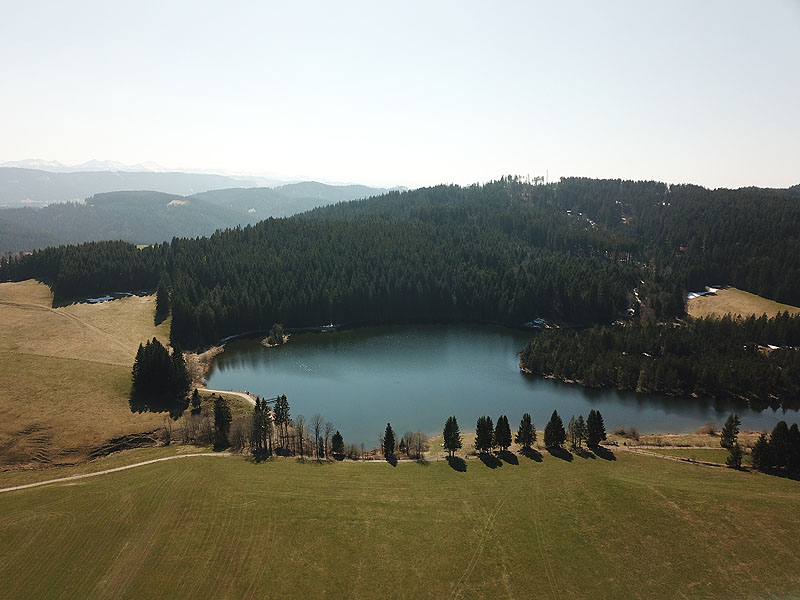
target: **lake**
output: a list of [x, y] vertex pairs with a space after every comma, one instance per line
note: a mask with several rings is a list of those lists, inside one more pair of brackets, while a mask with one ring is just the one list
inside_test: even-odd
[[586, 414], [593, 408], [602, 412], [607, 430], [634, 426], [642, 433], [669, 432], [692, 432], [712, 420], [721, 426], [731, 411], [739, 412], [744, 430], [772, 429], [778, 421], [799, 422], [798, 411], [749, 410], [747, 404], [588, 389], [520, 373], [518, 354], [525, 346], [532, 333], [489, 326], [445, 325], [437, 326], [400, 326], [293, 335], [283, 347], [267, 348], [257, 339], [230, 341], [213, 362], [207, 378], [209, 388], [247, 391], [266, 398], [286, 393], [292, 416], [320, 414], [341, 432], [346, 443], [363, 443], [369, 447], [378, 446], [378, 438], [389, 421], [399, 436], [408, 430], [440, 435], [447, 417], [455, 414], [462, 431], [474, 431], [477, 417], [488, 414], [495, 421], [500, 414], [506, 414], [514, 431], [523, 413], [530, 412], [540, 435], [553, 410], [558, 410], [566, 426], [571, 415]]

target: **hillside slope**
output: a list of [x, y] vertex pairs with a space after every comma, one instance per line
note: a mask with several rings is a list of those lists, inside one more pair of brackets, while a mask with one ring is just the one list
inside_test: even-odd
[[213, 189], [253, 186], [256, 182], [243, 178], [235, 178], [211, 174], [103, 171], [56, 173], [35, 169], [0, 167], [0, 207], [41, 206], [55, 202], [80, 201], [92, 195], [107, 192], [127, 190], [152, 190], [171, 194], [186, 195]]

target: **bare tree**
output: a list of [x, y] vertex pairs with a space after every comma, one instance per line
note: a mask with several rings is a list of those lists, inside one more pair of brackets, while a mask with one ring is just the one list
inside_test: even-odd
[[329, 441], [334, 431], [334, 425], [329, 421], [324, 424], [324, 450], [325, 458], [327, 459], [330, 453]]
[[303, 441], [306, 434], [306, 421], [304, 415], [297, 415], [294, 422], [294, 428], [296, 432], [299, 445], [299, 454], [302, 460], [304, 455], [303, 446]]
[[318, 461], [320, 458], [320, 439], [321, 439], [324, 421], [322, 416], [318, 413], [315, 413], [312, 417], [310, 423], [311, 431], [314, 441], [313, 446], [315, 455]]
[[421, 460], [424, 456], [425, 452], [427, 452], [429, 448], [429, 444], [428, 437], [424, 434], [420, 432], [417, 432], [412, 435], [411, 446], [417, 460]]
[[164, 445], [171, 445], [173, 425], [171, 417], [167, 416], [164, 416], [163, 421], [163, 439]]
[[229, 432], [229, 442], [232, 448], [238, 450], [242, 450], [247, 447], [250, 437], [249, 435], [251, 427], [251, 418], [243, 416], [244, 417], [239, 417], [232, 421]]

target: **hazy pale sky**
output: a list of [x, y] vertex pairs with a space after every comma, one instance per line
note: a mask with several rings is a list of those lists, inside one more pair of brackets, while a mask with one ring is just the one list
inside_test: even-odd
[[0, 0], [0, 161], [41, 158], [72, 164], [95, 158], [132, 163], [154, 161], [173, 168], [212, 168], [384, 185], [422, 186], [444, 182], [469, 183], [496, 178], [503, 174], [610, 177], [697, 183], [711, 187], [784, 186], [800, 183], [800, 0], [476, 2], [242, 2], [158, 1], [41, 2], [33, 0]]

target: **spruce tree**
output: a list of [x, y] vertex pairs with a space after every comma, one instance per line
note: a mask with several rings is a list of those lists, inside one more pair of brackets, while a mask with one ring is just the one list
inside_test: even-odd
[[454, 456], [454, 452], [462, 448], [462, 440], [460, 430], [455, 416], [450, 416], [446, 421], [443, 432], [443, 447], [448, 451], [451, 458]]
[[170, 310], [170, 303], [168, 283], [168, 277], [165, 273], [161, 278], [157, 287], [156, 300], [156, 308], [154, 318], [155, 324], [157, 325], [163, 322], [169, 314]]
[[566, 440], [566, 434], [561, 417], [560, 417], [555, 409], [550, 420], [545, 427], [544, 436], [545, 444], [547, 448], [554, 448], [561, 447]]
[[588, 428], [583, 416], [579, 415], [576, 421], [576, 433], [577, 445], [579, 448], [582, 447], [583, 442], [587, 440], [588, 436]]
[[515, 442], [520, 445], [526, 450], [530, 449], [533, 444], [536, 440], [536, 430], [529, 413], [524, 413], [520, 423], [519, 429], [515, 437]]
[[228, 435], [232, 417], [230, 409], [226, 401], [221, 396], [215, 398], [214, 405], [215, 447], [218, 449], [226, 448], [229, 446]]
[[731, 449], [737, 441], [741, 423], [739, 416], [735, 413], [731, 413], [727, 419], [722, 429], [720, 443], [723, 448]]
[[334, 434], [331, 439], [331, 452], [335, 455], [342, 455], [344, 452], [344, 443], [343, 438], [338, 429]]
[[201, 401], [198, 389], [196, 387], [192, 394], [191, 401], [191, 405], [194, 410], [199, 410], [201, 405]]
[[790, 435], [790, 452], [788, 468], [794, 473], [800, 473], [800, 430], [797, 423], [793, 423], [789, 431]]
[[600, 442], [606, 439], [606, 432], [602, 416], [599, 411], [592, 409], [589, 413], [587, 420], [587, 445], [591, 448], [597, 448]]
[[394, 456], [395, 448], [395, 435], [390, 423], [387, 423], [384, 435], [382, 439], [382, 448], [384, 457], [388, 459]]
[[742, 460], [743, 452], [741, 448], [738, 444], [734, 442], [730, 449], [730, 453], [726, 460], [726, 465], [732, 468], [736, 468], [737, 469], [741, 468], [741, 464]]
[[483, 416], [478, 418], [476, 426], [475, 450], [481, 453], [489, 452], [493, 447], [494, 429], [492, 419], [488, 416]]
[[144, 345], [139, 346], [132, 370], [131, 407], [139, 410], [168, 411], [176, 419], [188, 407], [188, 394], [191, 380], [180, 350], [176, 347], [172, 354], [154, 337]]
[[762, 433], [754, 445], [751, 452], [752, 462], [753, 466], [755, 469], [763, 472], [772, 468], [773, 464], [770, 445], [766, 435]]
[[779, 421], [774, 428], [770, 437], [769, 445], [771, 449], [770, 455], [773, 462], [773, 466], [777, 468], [784, 468], [788, 467], [791, 451], [791, 442], [789, 429], [786, 421]]
[[494, 433], [494, 445], [501, 448], [502, 451], [507, 451], [512, 442], [512, 436], [507, 416], [502, 414], [498, 418]]

